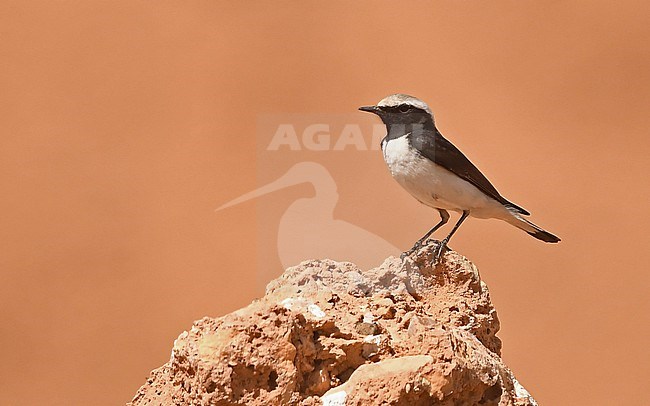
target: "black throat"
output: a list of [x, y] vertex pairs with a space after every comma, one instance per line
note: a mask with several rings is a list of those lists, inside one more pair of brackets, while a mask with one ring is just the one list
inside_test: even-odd
[[431, 120], [429, 123], [402, 123], [386, 124], [387, 132], [385, 140], [388, 141], [407, 135], [410, 140], [420, 140], [420, 142], [426, 142], [425, 140], [434, 141], [435, 135], [439, 132]]

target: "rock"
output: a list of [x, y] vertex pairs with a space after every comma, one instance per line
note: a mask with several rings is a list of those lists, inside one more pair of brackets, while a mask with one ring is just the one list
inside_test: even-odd
[[268, 284], [265, 296], [244, 308], [220, 318], [203, 318], [175, 340], [170, 361], [152, 372], [150, 378], [137, 392], [130, 405], [381, 405], [537, 405], [500, 359], [501, 341], [496, 336], [500, 326], [486, 287], [473, 263], [453, 251], [446, 252], [441, 264], [435, 266], [431, 255], [437, 243], [433, 241], [403, 261], [390, 257], [378, 268], [363, 272], [353, 264], [328, 260], [310, 260], [288, 269], [278, 278]]

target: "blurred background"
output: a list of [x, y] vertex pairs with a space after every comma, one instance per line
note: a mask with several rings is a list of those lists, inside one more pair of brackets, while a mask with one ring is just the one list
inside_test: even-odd
[[[272, 219], [259, 217], [260, 209], [280, 214], [295, 200], [315, 193], [307, 183], [215, 213], [216, 207], [259, 186], [260, 115], [264, 114], [355, 114], [356, 107], [374, 103], [392, 92], [412, 93], [430, 103], [442, 132], [474, 161], [506, 197], [534, 213], [530, 219], [562, 237], [559, 245], [546, 245], [499, 221], [469, 220], [454, 238], [452, 247], [476, 263], [488, 285], [502, 324], [503, 358], [541, 405], [650, 405], [647, 381], [650, 371], [650, 319], [648, 261], [650, 141], [650, 2], [558, 1], [263, 2], [3, 1], [0, 5], [0, 180], [2, 187], [0, 202], [0, 359], [0, 403], [8, 405], [111, 405], [127, 403], [152, 370], [168, 360], [173, 340], [197, 318], [227, 314], [263, 294], [264, 283], [282, 272], [279, 259], [271, 256], [260, 265], [254, 257], [260, 247], [275, 246]], [[345, 161], [329, 166], [340, 196], [333, 216], [353, 222], [405, 250], [437, 220], [435, 211], [419, 205], [390, 178], [378, 151], [366, 151], [361, 166]], [[371, 126], [377, 118], [359, 113], [358, 123]], [[289, 169], [283, 165], [271, 179]]]

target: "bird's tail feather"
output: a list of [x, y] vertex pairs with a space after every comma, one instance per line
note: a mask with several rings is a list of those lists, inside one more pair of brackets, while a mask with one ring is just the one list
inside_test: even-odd
[[560, 238], [545, 230], [533, 223], [524, 218], [518, 213], [513, 210], [509, 210], [511, 217], [507, 221], [511, 224], [521, 229], [529, 234], [534, 237], [542, 241], [549, 243], [556, 243], [560, 241]]
[[530, 215], [530, 213], [528, 211], [521, 207], [511, 202], [509, 202], [505, 201], [507, 202], [506, 207], [509, 211], [513, 211], [519, 214], [524, 215]]

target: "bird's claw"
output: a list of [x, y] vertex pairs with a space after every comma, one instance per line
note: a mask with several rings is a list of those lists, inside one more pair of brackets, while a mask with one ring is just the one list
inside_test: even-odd
[[[440, 263], [444, 252], [449, 249], [447, 246], [447, 241], [446, 239], [439, 242], [433, 250], [433, 257], [436, 264]], [[424, 246], [428, 246], [430, 242], [435, 240], [431, 239], [427, 239], [425, 242], [418, 241], [414, 244], [412, 248], [400, 254], [400, 259], [402, 260], [414, 253]]]
[[400, 259], [404, 260], [407, 257], [414, 253], [422, 247], [422, 243], [421, 241], [417, 241], [410, 249], [404, 252], [400, 255]]
[[412, 248], [406, 251], [401, 253], [400, 258], [402, 260], [403, 260], [407, 257], [414, 253], [416, 250]]
[[435, 263], [440, 263], [440, 261], [442, 257], [443, 252], [447, 249], [447, 240], [442, 240], [435, 249], [434, 252], [434, 259]]

